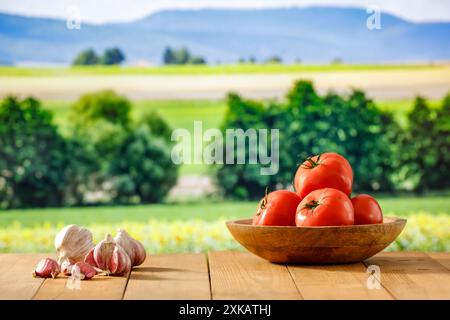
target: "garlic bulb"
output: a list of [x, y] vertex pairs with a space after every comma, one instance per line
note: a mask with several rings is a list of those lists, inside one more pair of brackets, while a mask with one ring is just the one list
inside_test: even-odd
[[111, 235], [107, 234], [104, 240], [100, 241], [96, 246], [89, 251], [85, 258], [85, 262], [108, 273], [108, 274], [119, 275], [129, 272], [131, 269], [131, 262], [130, 258], [123, 248], [115, 242]]
[[146, 257], [146, 252], [144, 246], [138, 241], [134, 239], [123, 229], [119, 229], [117, 234], [114, 239], [116, 243], [120, 245], [127, 253], [130, 257], [132, 266], [136, 266], [142, 264]]
[[71, 264], [75, 264], [77, 262], [83, 261], [86, 255], [93, 246], [94, 246], [91, 232], [85, 228], [73, 224], [65, 227], [59, 232], [55, 238], [54, 243], [59, 255], [58, 264], [62, 264], [67, 259]]

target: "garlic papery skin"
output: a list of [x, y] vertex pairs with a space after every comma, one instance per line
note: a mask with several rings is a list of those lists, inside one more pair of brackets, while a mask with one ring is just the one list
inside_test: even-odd
[[35, 277], [50, 278], [55, 278], [60, 272], [60, 268], [57, 262], [54, 260], [50, 258], [46, 258], [41, 260], [40, 260], [33, 273], [34, 278]]
[[116, 243], [122, 247], [130, 257], [132, 266], [137, 266], [141, 264], [145, 261], [146, 256], [146, 252], [144, 246], [140, 242], [133, 238], [123, 229], [119, 229], [114, 239]]
[[83, 261], [86, 255], [93, 246], [92, 233], [87, 229], [73, 224], [65, 227], [56, 235], [54, 243], [59, 256], [58, 263], [61, 264], [67, 259], [72, 265], [77, 262]]
[[65, 261], [61, 263], [61, 272], [65, 274], [63, 275], [70, 276], [72, 271], [73, 265], [67, 260], [65, 260]]
[[131, 269], [131, 262], [130, 258], [123, 248], [116, 243], [110, 234], [107, 234], [104, 240], [100, 241], [94, 248], [89, 251], [85, 258], [85, 262], [91, 265], [96, 268], [100, 269], [108, 274], [116, 275], [120, 275], [129, 272]]

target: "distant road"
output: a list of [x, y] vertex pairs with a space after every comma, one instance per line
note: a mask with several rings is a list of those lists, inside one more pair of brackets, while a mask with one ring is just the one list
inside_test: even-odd
[[127, 96], [131, 99], [222, 99], [227, 92], [232, 91], [240, 93], [249, 98], [281, 98], [296, 79], [308, 79], [313, 81], [318, 91], [322, 93], [332, 89], [338, 92], [346, 92], [352, 87], [364, 90], [372, 98], [385, 100], [390, 99], [409, 99], [419, 94], [432, 99], [441, 99], [450, 89], [450, 66], [440, 68], [396, 70], [337, 71], [317, 72], [307, 72], [276, 74], [197, 75], [87, 75], [27, 77], [0, 77], [0, 97], [11, 93], [23, 96], [32, 95], [40, 99], [54, 99], [71, 100], [76, 99], [85, 92], [109, 88]]

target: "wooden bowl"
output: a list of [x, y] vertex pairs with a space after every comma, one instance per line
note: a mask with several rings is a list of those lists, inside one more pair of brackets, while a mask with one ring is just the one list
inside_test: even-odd
[[251, 252], [260, 257], [274, 263], [299, 264], [326, 264], [349, 263], [362, 261], [376, 254], [385, 248], [396, 239], [403, 229], [406, 223], [406, 219], [385, 216], [382, 224], [343, 226], [309, 227], [273, 226], [255, 226], [251, 224], [252, 219], [230, 221], [226, 224], [233, 237], [242, 245]]

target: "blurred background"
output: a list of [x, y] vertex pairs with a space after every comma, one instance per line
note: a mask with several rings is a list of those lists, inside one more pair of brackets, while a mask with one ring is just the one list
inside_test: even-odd
[[[450, 251], [450, 2], [443, 0], [309, 1], [305, 0], [229, 1], [86, 1], [0, 1], [0, 252], [52, 252], [54, 235], [66, 224], [75, 223], [90, 228], [96, 240], [122, 226], [143, 243], [150, 253], [241, 249], [228, 233], [224, 224], [227, 219], [252, 217], [265, 189], [290, 188], [297, 165], [307, 156], [327, 151], [338, 152], [347, 157], [355, 172], [354, 193], [369, 193], [378, 198], [385, 215], [408, 217], [407, 228], [388, 250], [431, 251]], [[175, 165], [171, 160], [171, 131], [182, 127], [193, 133], [195, 120], [201, 120], [204, 128], [280, 128], [280, 172], [273, 176], [260, 176], [260, 165]]]

